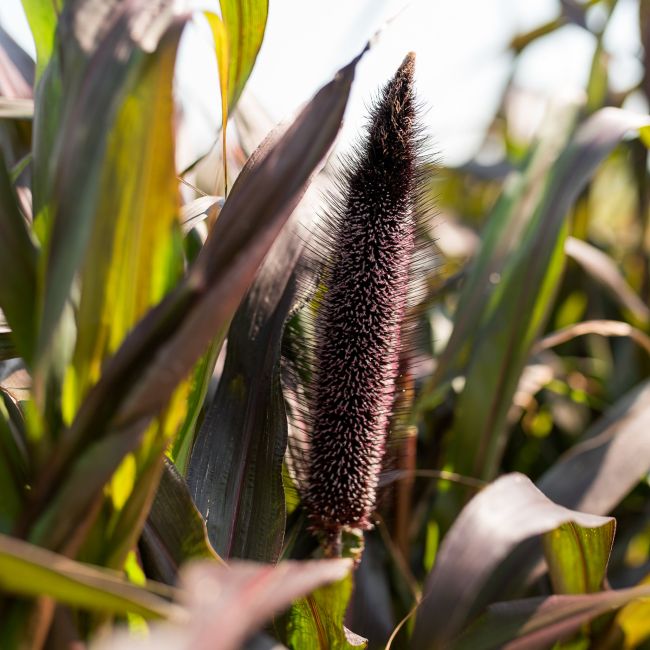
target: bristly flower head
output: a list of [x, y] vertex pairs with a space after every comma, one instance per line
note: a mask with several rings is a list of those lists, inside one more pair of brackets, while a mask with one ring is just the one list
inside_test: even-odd
[[341, 190], [327, 218], [327, 256], [324, 275], [325, 288], [314, 323], [315, 365], [310, 393], [311, 408], [304, 497], [312, 529], [324, 539], [327, 553], [336, 555], [342, 530], [370, 528], [398, 366], [401, 327], [405, 312], [415, 239], [419, 135], [416, 123], [417, 109], [413, 86], [414, 54], [409, 53], [393, 78], [382, 90], [371, 112], [365, 141], [345, 163], [341, 176]]

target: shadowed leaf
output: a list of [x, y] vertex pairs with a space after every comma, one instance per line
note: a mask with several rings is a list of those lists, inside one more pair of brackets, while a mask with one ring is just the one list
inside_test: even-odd
[[434, 568], [426, 580], [422, 601], [419, 606], [412, 647], [419, 649], [445, 647], [466, 625], [469, 617], [478, 613], [486, 603], [482, 591], [492, 574], [518, 544], [529, 538], [549, 532], [568, 522], [584, 528], [598, 528], [611, 525], [611, 519], [569, 510], [552, 502], [537, 489], [528, 478], [520, 474], [508, 474], [497, 480], [472, 499], [460, 514], [443, 540]]
[[449, 460], [455, 471], [488, 479], [496, 473], [507, 438], [506, 418], [516, 386], [534, 341], [545, 321], [563, 269], [567, 214], [576, 198], [599, 164], [627, 133], [644, 125], [644, 117], [608, 107], [596, 113], [578, 130], [549, 172], [545, 187], [520, 245], [504, 269], [502, 277], [493, 294], [488, 319], [481, 328], [472, 351], [464, 388], [457, 403], [454, 430], [449, 451]]
[[464, 634], [453, 645], [454, 650], [540, 650], [551, 647], [555, 642], [566, 639], [579, 630], [584, 624], [605, 613], [612, 612], [637, 599], [650, 597], [650, 585], [635, 588], [607, 591], [594, 594], [553, 596], [546, 598], [536, 598], [500, 603], [490, 606], [485, 614]]
[[147, 575], [169, 584], [175, 583], [179, 567], [187, 560], [205, 558], [219, 559], [209, 543], [204, 521], [193, 502], [186, 484], [170, 462], [166, 462], [154, 501], [140, 539], [140, 553]]
[[11, 337], [18, 352], [28, 364], [32, 362], [35, 330], [35, 308], [37, 251], [32, 241], [25, 221], [18, 208], [17, 201], [3, 160], [0, 157], [0, 278], [0, 306], [12, 330]]
[[195, 441], [188, 471], [188, 481], [195, 503], [206, 519], [209, 536], [221, 556], [272, 562], [277, 560], [281, 552], [284, 533], [285, 507], [281, 473], [287, 438], [287, 422], [280, 380], [280, 348], [285, 321], [294, 301], [296, 288], [294, 268], [302, 249], [302, 242], [295, 231], [295, 220], [291, 220], [266, 257], [254, 282], [234, 317], [229, 331], [225, 364], [218, 388]]

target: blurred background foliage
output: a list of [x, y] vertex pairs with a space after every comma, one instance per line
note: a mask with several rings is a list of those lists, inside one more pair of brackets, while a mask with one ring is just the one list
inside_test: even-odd
[[[377, 51], [418, 49], [404, 37], [399, 17], [384, 27], [365, 60], [354, 59], [285, 126], [272, 132], [275, 110], [244, 89], [266, 35], [273, 39], [273, 3], [229, 0], [195, 18], [222, 75], [211, 84], [210, 127], [199, 143], [183, 89], [182, 29], [191, 14], [176, 14], [169, 1], [152, 10], [146, 3], [23, 0], [35, 44], [35, 64], [3, 28], [0, 32], [0, 304], [5, 314], [0, 335], [0, 589], [0, 647], [58, 647], [110, 632], [114, 620], [142, 633], [146, 619], [167, 619], [169, 628], [150, 626], [153, 647], [237, 647], [257, 629], [251, 647], [411, 647], [520, 647], [647, 648], [650, 561], [650, 255], [648, 163], [650, 82], [650, 4], [644, 0], [563, 0], [544, 19], [510, 35], [502, 53], [508, 70], [486, 101], [489, 112], [471, 148], [441, 153], [429, 169], [436, 214], [426, 218], [412, 311], [417, 324], [414, 348], [403, 358], [374, 531], [367, 533], [361, 564], [293, 562], [321, 554], [306, 528], [287, 440], [294, 438], [309, 343], [303, 312], [295, 310], [309, 236], [338, 159], [322, 164], [336, 136], [351, 89], [362, 94], [364, 65]], [[532, 52], [560, 46], [567, 31], [594, 44], [579, 86], [537, 94], [520, 82]], [[639, 50], [628, 56], [626, 75], [609, 46], [610, 27], [622, 15]], [[426, 55], [418, 61], [425, 105], [432, 87]], [[340, 148], [359, 130], [353, 101]], [[361, 51], [371, 32], [358, 29], [347, 60]], [[175, 587], [182, 565], [192, 558], [203, 564]], [[105, 647], [138, 647], [133, 637], [115, 637]], [[210, 601], [201, 585], [201, 569], [217, 596]], [[435, 110], [424, 115], [436, 143], [436, 126]], [[493, 607], [493, 602], [525, 597], [517, 606]], [[270, 75], [262, 47], [258, 74]], [[277, 566], [236, 565], [239, 558]], [[382, 83], [394, 68], [378, 66]]]

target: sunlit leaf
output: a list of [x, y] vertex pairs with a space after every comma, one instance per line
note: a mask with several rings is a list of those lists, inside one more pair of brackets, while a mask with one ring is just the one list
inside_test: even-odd
[[554, 592], [560, 594], [575, 594], [596, 592], [602, 588], [606, 573], [615, 533], [615, 523], [613, 520], [604, 525], [596, 528], [584, 527], [568, 522], [543, 535], [543, 543], [546, 560]]
[[50, 59], [54, 45], [54, 40], [57, 21], [57, 8], [61, 9], [62, 4], [54, 0], [22, 0], [22, 5], [26, 15], [35, 44], [37, 57], [36, 66], [36, 81], [40, 78]]
[[[106, 365], [99, 381], [88, 393], [69, 429], [63, 433], [47, 467], [34, 489], [34, 499], [38, 502], [48, 496], [52, 480], [65, 470], [66, 480], [38, 526], [37, 536], [41, 543], [62, 543], [126, 454], [138, 446], [146, 426], [167, 404], [177, 385], [187, 374], [217, 331], [229, 320], [242, 296], [250, 284], [261, 261], [294, 208], [313, 170], [327, 152], [339, 128], [358, 57], [314, 97], [275, 146], [235, 185], [205, 246], [185, 279], [136, 325], [116, 354]], [[71, 468], [66, 468], [72, 452], [87, 447], [88, 451], [79, 457]]]
[[16, 539], [0, 535], [0, 589], [15, 594], [27, 596], [49, 596], [61, 602], [77, 606], [83, 609], [107, 611], [117, 613], [135, 612], [147, 618], [182, 618], [182, 609], [166, 601], [161, 595], [170, 596], [174, 593], [170, 588], [156, 587], [156, 593], [130, 584], [119, 575], [93, 566], [82, 564]]

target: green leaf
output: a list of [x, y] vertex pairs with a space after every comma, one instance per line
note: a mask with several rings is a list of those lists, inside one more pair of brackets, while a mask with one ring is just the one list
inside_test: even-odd
[[543, 536], [544, 551], [554, 592], [560, 594], [575, 594], [596, 592], [602, 589], [613, 544], [616, 525], [614, 519], [607, 524], [596, 528], [581, 527], [569, 521]]
[[[172, 0], [164, 0], [153, 13], [144, 1], [116, 5], [111, 11], [107, 10], [102, 0], [86, 0], [66, 6], [66, 20], [61, 23], [71, 26], [69, 33], [61, 32], [60, 37], [65, 51], [67, 75], [63, 77], [63, 107], [55, 145], [56, 161], [49, 161], [53, 180], [47, 187], [55, 189], [50, 201], [53, 217], [50, 225], [44, 225], [46, 248], [40, 275], [42, 308], [41, 327], [39, 335], [39, 356], [54, 352], [53, 338], [69, 295], [73, 278], [85, 255], [92, 231], [102, 179], [103, 164], [111, 130], [126, 93], [147, 59], [142, 52], [155, 49], [162, 35], [173, 22]], [[167, 39], [173, 41], [179, 38], [180, 26], [176, 25]], [[137, 31], [128, 27], [137, 17], [140, 21]], [[76, 20], [81, 12], [85, 20]], [[35, 378], [37, 386], [43, 380]]]
[[306, 598], [298, 600], [292, 607], [287, 616], [287, 646], [293, 650], [298, 650], [303, 648], [349, 650], [353, 648], [363, 648], [367, 647], [367, 641], [346, 629], [343, 623], [346, 610], [353, 590], [353, 579], [351, 573], [341, 580], [328, 586], [322, 587]]
[[12, 330], [11, 337], [18, 352], [28, 364], [32, 363], [35, 333], [35, 307], [37, 251], [29, 233], [26, 221], [20, 212], [4, 161], [0, 159], [0, 278], [0, 306]]
[[195, 559], [209, 558], [220, 561], [208, 540], [206, 527], [204, 521], [193, 502], [184, 480], [170, 462], [166, 462], [160, 483], [140, 541], [140, 554], [146, 574], [171, 585], [175, 583], [179, 567], [188, 560]]
[[33, 36], [36, 49], [37, 58], [36, 65], [36, 82], [40, 79], [49, 61], [53, 51], [57, 21], [57, 13], [56, 8], [58, 4], [60, 10], [61, 4], [53, 0], [22, 0], [22, 4]]
[[117, 574], [93, 566], [80, 563], [11, 537], [0, 535], [0, 589], [13, 594], [34, 597], [49, 596], [63, 603], [89, 610], [117, 613], [133, 612], [150, 619], [179, 618], [183, 613], [181, 608], [171, 604], [161, 596], [171, 596], [175, 593], [170, 587], [156, 586], [156, 593], [130, 584]]
[[216, 394], [207, 412], [194, 444], [188, 472], [188, 481], [195, 503], [206, 519], [210, 540], [223, 558], [235, 557], [268, 562], [277, 561], [282, 549], [285, 525], [285, 506], [282, 479], [282, 466], [287, 440], [287, 421], [280, 379], [280, 350], [285, 321], [295, 300], [296, 284], [294, 269], [302, 250], [302, 241], [295, 230], [295, 219], [287, 224], [269, 252], [254, 281], [233, 319], [229, 332], [225, 363]]
[[47, 511], [38, 527], [38, 539], [49, 544], [63, 544], [127, 453], [138, 447], [147, 425], [167, 404], [179, 382], [185, 377], [217, 331], [229, 320], [253, 278], [258, 266], [294, 208], [313, 170], [328, 151], [338, 131], [358, 57], [315, 96], [285, 133], [281, 140], [259, 159], [254, 156], [248, 173], [240, 175], [207, 242], [186, 278], [137, 324], [115, 355], [106, 364], [99, 382], [90, 390], [69, 429], [64, 431], [33, 491], [35, 504], [49, 501], [53, 481], [65, 477], [57, 501]]
[[456, 472], [488, 479], [496, 474], [507, 438], [506, 418], [516, 386], [534, 341], [545, 322], [563, 268], [564, 256], [563, 246], [567, 228], [566, 216], [573, 203], [600, 163], [627, 133], [645, 123], [644, 118], [618, 109], [608, 108], [598, 112], [580, 128], [552, 167], [521, 244], [509, 260], [493, 294], [488, 317], [480, 329], [466, 374], [466, 382], [457, 404], [448, 460]]
[[574, 123], [576, 107], [572, 105], [553, 120], [553, 130], [536, 144], [523, 171], [504, 184], [503, 190], [490, 213], [483, 231], [480, 251], [470, 264], [454, 317], [454, 327], [450, 338], [438, 361], [436, 371], [423, 392], [424, 408], [430, 394], [437, 386], [446, 384], [464, 370], [476, 335], [477, 324], [484, 323], [493, 311], [495, 304], [493, 297], [495, 281], [501, 278], [507, 261], [511, 259], [521, 241], [522, 233], [533, 216], [531, 207], [539, 203], [545, 189], [545, 179], [554, 160], [559, 154]]
[[613, 519], [569, 510], [552, 502], [523, 475], [514, 473], [501, 477], [473, 498], [460, 514], [443, 540], [436, 562], [425, 583], [422, 601], [418, 610], [412, 648], [418, 649], [445, 647], [490, 600], [490, 578], [501, 564], [521, 542], [553, 530], [569, 522], [581, 527], [591, 529], [611, 526]]
[[139, 70], [132, 88], [124, 97], [108, 137], [106, 154], [99, 164], [101, 177], [91, 221], [91, 230], [81, 274], [81, 294], [77, 315], [77, 339], [72, 366], [68, 371], [65, 393], [69, 401], [64, 408], [66, 421], [70, 422], [89, 387], [98, 381], [103, 361], [115, 352], [136, 322], [175, 285], [182, 273], [183, 261], [179, 219], [180, 201], [175, 166], [173, 79], [179, 33], [163, 41], [155, 54], [149, 56]]
[[[537, 487], [552, 501], [570, 509], [600, 515], [608, 515], [650, 470], [650, 383], [646, 382], [632, 391], [613, 406], [586, 432], [581, 441], [576, 444], [545, 472], [537, 482]], [[502, 590], [518, 594], [534, 575], [538, 575], [543, 565], [542, 550], [536, 540], [529, 540], [515, 549], [508, 559], [508, 575]]]
[[263, 40], [268, 13], [268, 0], [220, 0], [223, 22], [228, 35], [228, 46], [229, 56], [227, 89], [228, 107], [231, 112], [239, 98], [253, 67]]
[[499, 603], [490, 606], [485, 614], [451, 646], [456, 650], [496, 650], [502, 648], [509, 650], [541, 650], [551, 647], [553, 643], [566, 639], [580, 630], [582, 626], [599, 616], [616, 610], [631, 602], [650, 597], [650, 585], [583, 595], [562, 595], [543, 598], [535, 598]]

